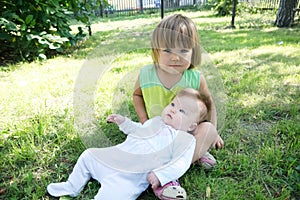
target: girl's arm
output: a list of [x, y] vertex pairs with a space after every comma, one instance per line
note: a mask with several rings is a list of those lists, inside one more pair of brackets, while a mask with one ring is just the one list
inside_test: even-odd
[[215, 104], [212, 97], [207, 85], [207, 83], [203, 75], [201, 75], [200, 80], [200, 86], [199, 90], [209, 94], [211, 98], [212, 106], [211, 108], [210, 119], [209, 119], [212, 124], [217, 128], [217, 114]]
[[[204, 76], [201, 75], [200, 85], [200, 89], [198, 90], [201, 90], [205, 92], [209, 92], [207, 93], [210, 94], [211, 99], [212, 103], [212, 107], [210, 117], [210, 121], [216, 128], [217, 130], [217, 113], [216, 109], [215, 104], [212, 97], [210, 93], [205, 79]], [[215, 146], [217, 148], [222, 148], [224, 146], [224, 142], [222, 138], [218, 135], [218, 138], [216, 142], [213, 146]]]
[[140, 86], [140, 79], [139, 76], [135, 84], [133, 95], [133, 104], [136, 112], [138, 116], [140, 122], [143, 123], [148, 120], [148, 118], [147, 114], [143, 97], [142, 92]]

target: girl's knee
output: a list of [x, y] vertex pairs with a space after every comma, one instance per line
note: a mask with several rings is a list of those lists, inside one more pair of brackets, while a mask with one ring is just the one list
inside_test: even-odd
[[196, 139], [200, 138], [201, 139], [203, 137], [217, 137], [218, 135], [218, 133], [215, 126], [212, 123], [208, 122], [203, 122], [201, 123], [200, 123], [194, 133], [194, 135], [196, 138]]

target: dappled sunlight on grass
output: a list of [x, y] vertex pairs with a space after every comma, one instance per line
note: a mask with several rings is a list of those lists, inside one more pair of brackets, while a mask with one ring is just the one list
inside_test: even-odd
[[[0, 71], [0, 156], [0, 163], [2, 167], [0, 189], [0, 199], [52, 199], [46, 193], [45, 187], [51, 182], [65, 181], [79, 155], [86, 147], [81, 134], [85, 134], [90, 145], [101, 146], [103, 137], [113, 144], [123, 141], [124, 137], [115, 125], [106, 123], [106, 116], [112, 112], [117, 112], [137, 120], [131, 100], [133, 86], [140, 67], [151, 62], [150, 47], [151, 32], [161, 17], [157, 14], [153, 18], [144, 16], [140, 18], [129, 17], [125, 19], [100, 19], [92, 25], [93, 35], [67, 56], [58, 56], [43, 62], [21, 63]], [[202, 45], [220, 73], [226, 95], [226, 113], [222, 113], [224, 117], [224, 127], [221, 132], [225, 145], [224, 149], [210, 151], [217, 158], [217, 165], [209, 171], [193, 164], [191, 168], [179, 181], [187, 191], [189, 199], [205, 199], [206, 189], [210, 187], [210, 199], [297, 199], [299, 195], [298, 186], [300, 164], [299, 159], [299, 135], [300, 69], [299, 28], [279, 29], [271, 26], [274, 16], [259, 15], [236, 17], [237, 29], [229, 29], [231, 17], [214, 17], [212, 12], [186, 12], [179, 11], [193, 19], [197, 23]], [[99, 184], [91, 181], [77, 199], [90, 199], [98, 192]], [[81, 116], [83, 121], [93, 120], [94, 129], [89, 132], [80, 133], [76, 126], [76, 118]], [[153, 191], [149, 188], [139, 199], [154, 199]], [[209, 75], [206, 80], [214, 84], [214, 79]]]
[[139, 19], [129, 20], [115, 21], [107, 23], [108, 22], [102, 23], [100, 22], [92, 25], [92, 31], [94, 32], [109, 31], [113, 30], [126, 31], [132, 29], [138, 29], [145, 26], [153, 26], [157, 24], [160, 20], [159, 16], [155, 18], [150, 19], [152, 20], [146, 19], [142, 19], [144, 18]]
[[83, 61], [63, 58], [59, 58], [57, 59], [49, 60], [43, 63], [39, 63], [23, 64], [22, 67], [16, 69], [12, 72], [2, 72], [2, 77], [0, 83], [0, 91], [1, 95], [0, 108], [1, 115], [0, 122], [1, 126], [10, 121], [18, 120], [26, 118], [41, 112], [46, 112], [52, 110], [58, 111], [58, 110], [62, 111], [66, 108], [71, 107], [72, 103], [73, 87], [77, 73]]
[[[99, 117], [105, 113], [104, 107], [108, 111], [112, 106], [112, 101], [116, 91], [123, 90], [124, 96], [114, 99], [117, 100], [131, 100], [131, 96], [133, 91], [135, 81], [137, 77], [139, 68], [144, 65], [149, 64], [152, 62], [149, 52], [149, 50], [145, 49], [138, 49], [132, 52], [126, 53], [120, 55], [114, 60], [110, 64], [107, 68], [108, 69], [101, 77], [98, 83], [98, 87], [95, 98], [96, 108], [96, 114]], [[131, 75], [129, 74], [134, 73]], [[113, 108], [116, 109], [116, 107]]]
[[270, 101], [268, 100], [272, 99], [272, 96], [267, 97], [255, 94], [251, 94], [245, 93], [246, 94], [241, 94], [239, 97], [239, 103], [245, 107], [251, 108], [255, 107], [265, 101]]
[[[218, 63], [220, 62], [224, 65], [231, 65], [235, 66], [238, 65], [243, 66], [248, 69], [256, 67], [260, 67], [263, 65], [268, 65], [270, 68], [273, 64], [277, 65], [276, 62], [277, 60], [280, 64], [284, 61], [284, 65], [280, 67], [282, 71], [286, 70], [288, 65], [295, 65], [299, 64], [300, 60], [299, 56], [300, 54], [300, 50], [296, 48], [288, 46], [272, 45], [265, 45], [254, 49], [247, 49], [235, 50], [226, 52], [226, 51], [217, 52], [212, 54], [212, 58]], [[223, 66], [218, 66], [221, 67]]]
[[285, 85], [293, 86], [296, 87], [300, 87], [300, 73], [296, 74], [292, 74], [286, 77], [283, 83]]

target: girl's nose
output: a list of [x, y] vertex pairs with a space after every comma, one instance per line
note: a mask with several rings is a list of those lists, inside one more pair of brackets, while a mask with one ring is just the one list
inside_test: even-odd
[[176, 61], [180, 60], [180, 58], [178, 54], [176, 53], [172, 53], [171, 58], [172, 61]]

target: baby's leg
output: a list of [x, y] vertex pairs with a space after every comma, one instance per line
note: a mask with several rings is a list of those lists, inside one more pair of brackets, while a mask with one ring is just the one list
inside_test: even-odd
[[52, 183], [48, 185], [47, 189], [50, 195], [57, 197], [62, 196], [66, 196], [66, 195], [74, 197], [78, 195], [88, 181], [90, 180], [91, 176], [91, 172], [93, 172], [98, 169], [97, 168], [97, 161], [89, 151], [90, 150], [87, 150], [82, 153], [73, 169], [72, 173], [70, 174], [68, 179], [66, 182], [56, 183]]
[[118, 199], [127, 200], [136, 200], [141, 193], [145, 190], [146, 190], [149, 185], [148, 181], [146, 179], [146, 174], [128, 174], [124, 172], [119, 172], [115, 171], [115, 173], [111, 174], [103, 179], [101, 183], [101, 187], [98, 192], [96, 196], [93, 198], [96, 200], [115, 200], [113, 199], [120, 200]]
[[197, 128], [194, 132], [194, 135], [196, 139], [196, 146], [192, 162], [194, 163], [194, 162], [199, 160], [199, 158], [203, 157], [206, 153], [216, 142], [219, 137], [218, 133], [214, 125], [208, 122], [203, 122], [199, 124]]

